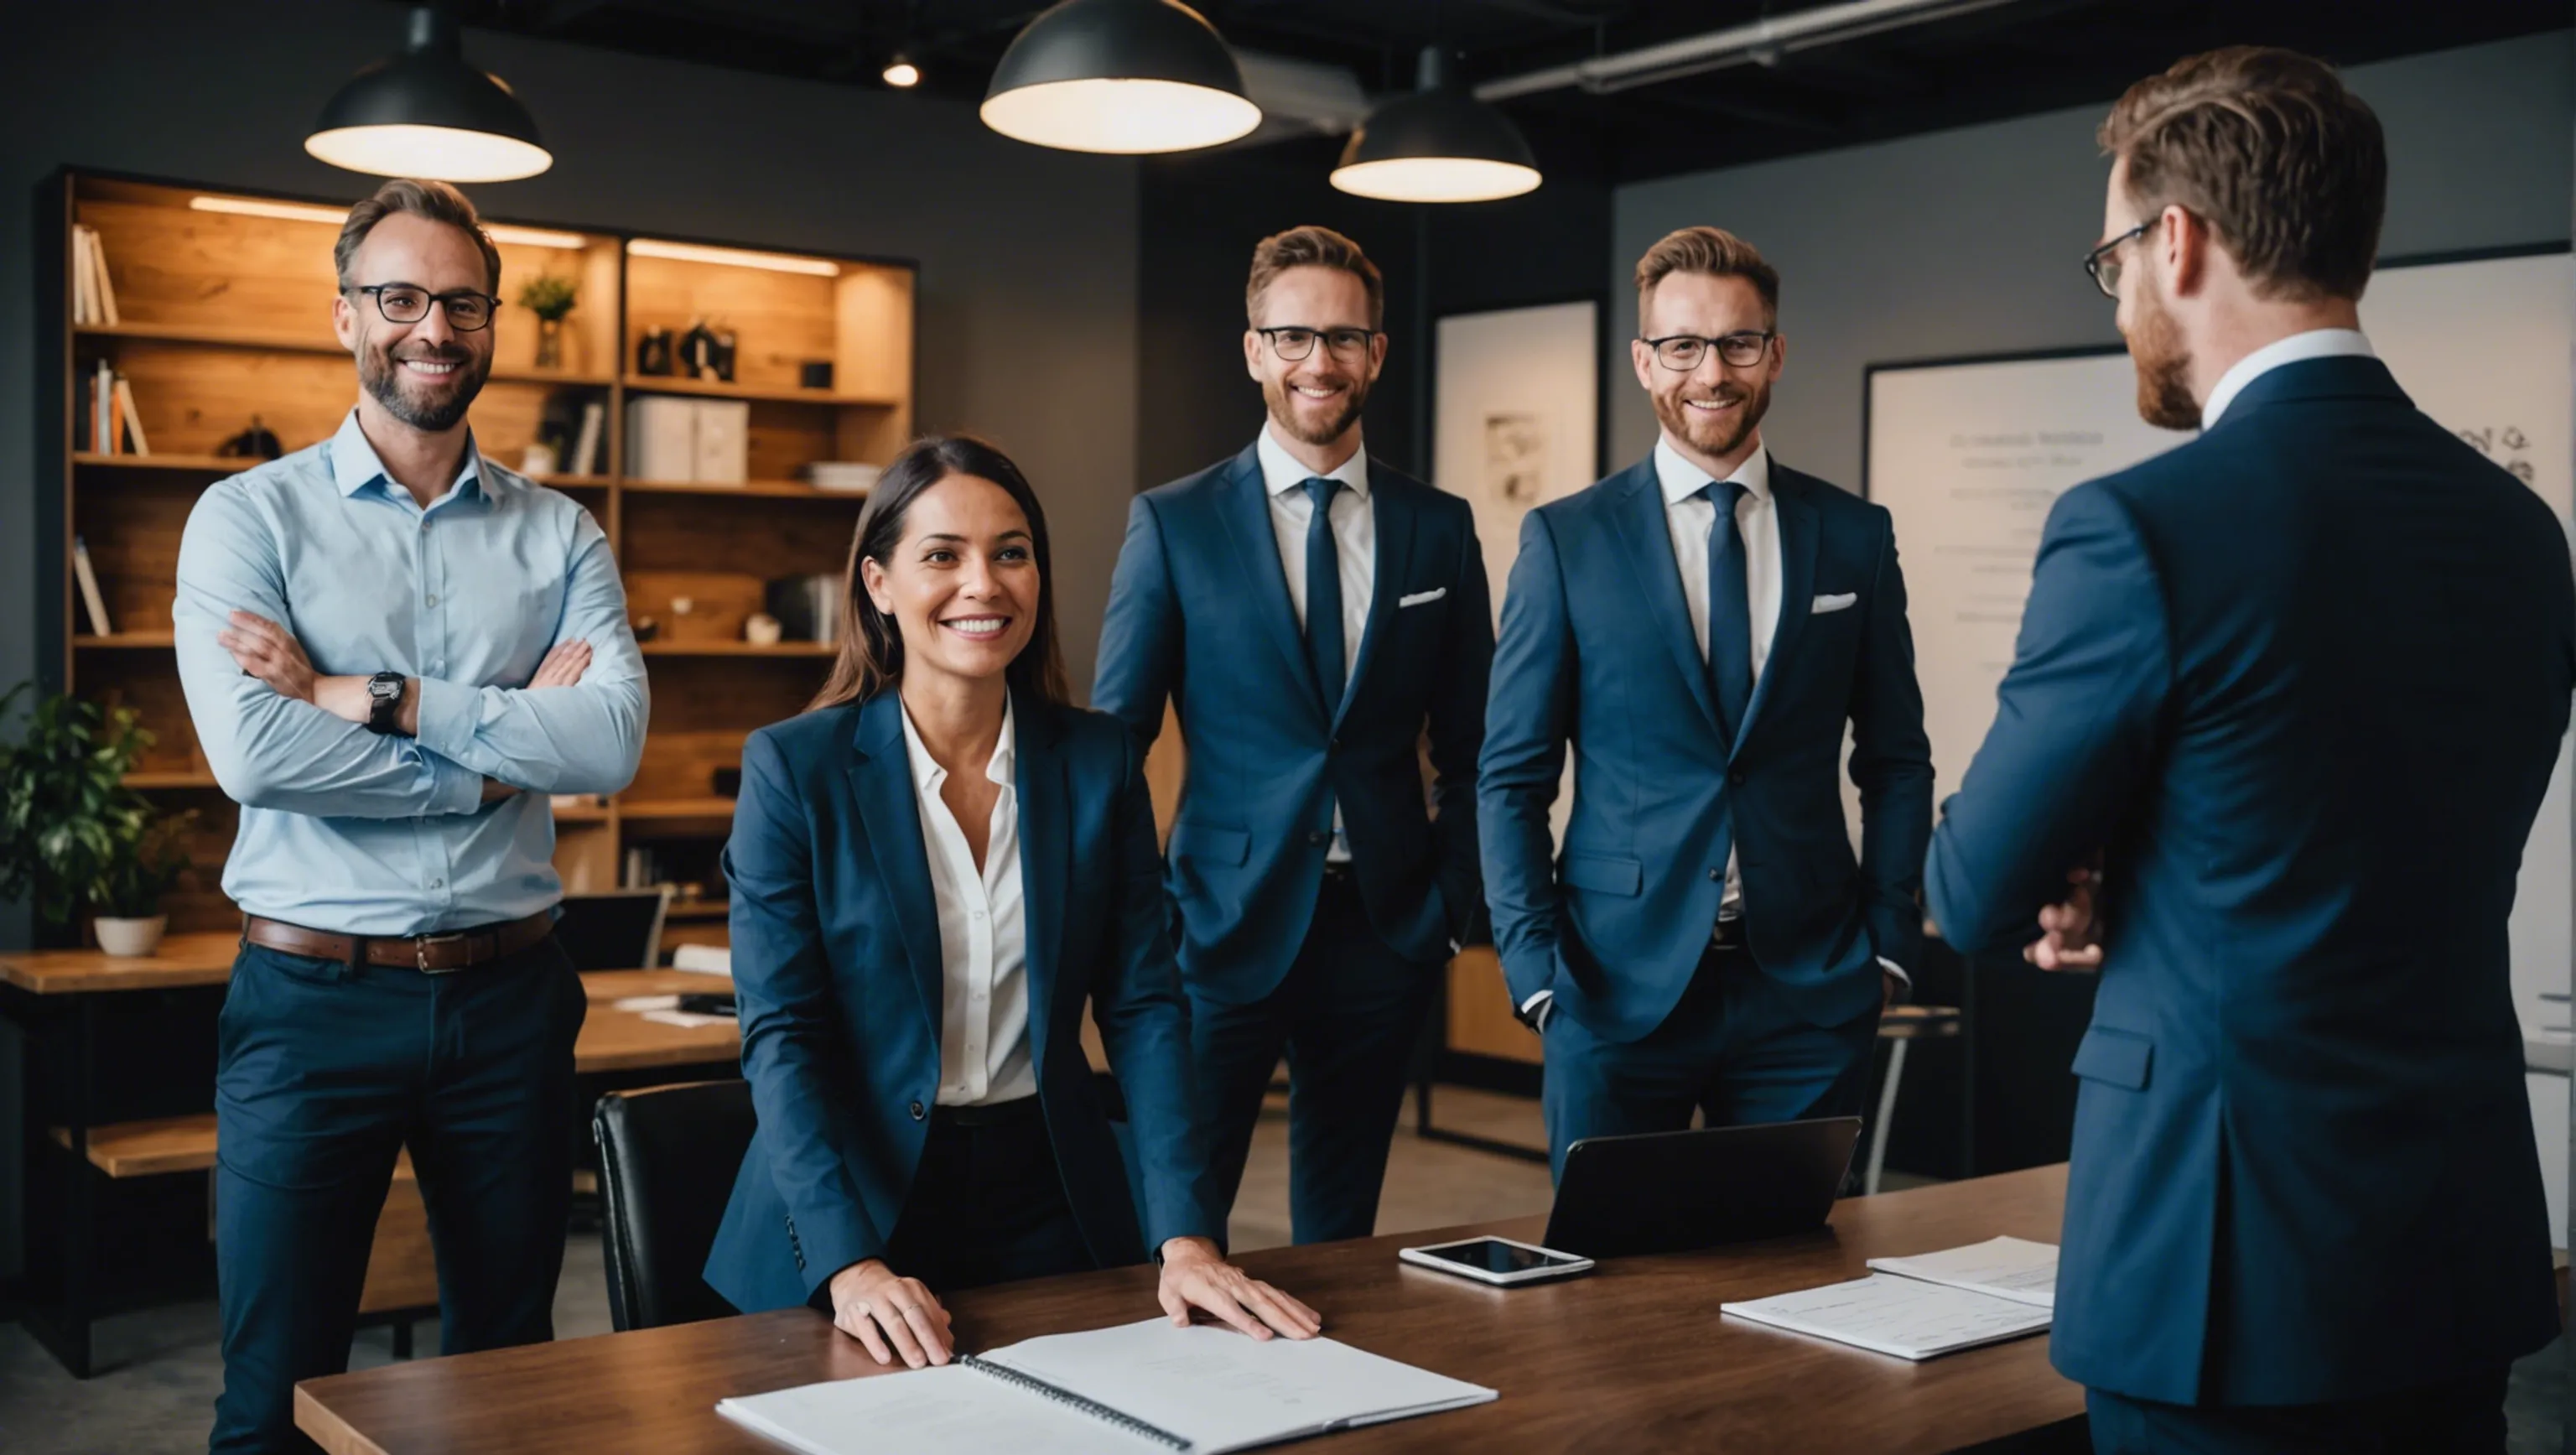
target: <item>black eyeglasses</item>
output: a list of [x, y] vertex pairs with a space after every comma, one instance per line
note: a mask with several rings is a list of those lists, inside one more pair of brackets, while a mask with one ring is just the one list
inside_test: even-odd
[[2150, 219], [2100, 244], [2086, 255], [2083, 266], [2104, 295], [2116, 299], [2118, 282], [2123, 265], [2113, 254], [2123, 244], [2143, 236], [2154, 227], [2159, 219]]
[[1664, 367], [1679, 372], [1689, 372], [1698, 368], [1712, 347], [1726, 366], [1738, 368], [1749, 367], [1763, 361], [1776, 331], [1742, 331], [1715, 338], [1687, 335], [1676, 335], [1643, 339]]
[[1291, 326], [1257, 328], [1253, 331], [1263, 336], [1280, 359], [1291, 362], [1301, 361], [1311, 356], [1319, 338], [1334, 356], [1349, 360], [1365, 357], [1375, 336], [1372, 331], [1358, 328], [1317, 329]]
[[459, 332], [479, 331], [490, 326], [500, 298], [473, 290], [457, 290], [435, 294], [412, 284], [391, 284], [351, 286], [347, 291], [371, 296], [382, 317], [388, 322], [402, 325], [415, 324], [426, 318], [431, 303], [441, 306], [450, 327]]

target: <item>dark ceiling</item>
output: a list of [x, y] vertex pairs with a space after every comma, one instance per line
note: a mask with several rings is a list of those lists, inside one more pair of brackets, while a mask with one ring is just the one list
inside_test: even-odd
[[[2111, 99], [2131, 81], [2186, 54], [2227, 43], [2287, 44], [2347, 65], [2568, 26], [2568, 0], [2008, 0], [1993, 7], [1792, 54], [1769, 66], [1744, 65], [1603, 95], [1567, 88], [1505, 103], [1549, 166], [1614, 182], [1697, 170]], [[886, 56], [901, 45], [921, 59], [929, 91], [977, 99], [1010, 37], [1042, 6], [1022, 0], [455, 0], [468, 24], [607, 48], [873, 88]], [[1463, 53], [1471, 78], [1506, 76], [1814, 8], [1813, 4], [1723, 0], [1204, 0], [1197, 6], [1237, 48], [1349, 68], [1371, 94], [1410, 87], [1415, 52], [1435, 39]]]

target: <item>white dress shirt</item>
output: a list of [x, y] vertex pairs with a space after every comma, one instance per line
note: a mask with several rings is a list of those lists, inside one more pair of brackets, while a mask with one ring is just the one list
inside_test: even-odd
[[2202, 408], [2202, 430], [2213, 429], [2237, 396], [2256, 378], [2286, 364], [2322, 358], [2347, 356], [2376, 357], [2366, 335], [2355, 329], [2329, 328], [2298, 332], [2252, 351], [2221, 375]]
[[[1331, 496], [1329, 519], [1338, 558], [1343, 624], [1345, 689], [1356, 666], [1373, 594], [1375, 530], [1365, 448], [1325, 476], [1344, 485]], [[1287, 451], [1266, 424], [1255, 446], [1290, 601], [1301, 634], [1304, 629], [1306, 606], [1306, 540], [1313, 513], [1313, 500], [1302, 485], [1316, 474]], [[1328, 863], [1350, 860], [1340, 808], [1336, 802]]]
[[958, 821], [940, 794], [948, 773], [931, 757], [906, 708], [902, 719], [906, 752], [916, 789], [928, 870], [937, 908], [943, 982], [938, 1105], [977, 1105], [1011, 1101], [1035, 1094], [1036, 1084], [1029, 1045], [1027, 968], [1022, 870], [1017, 832], [1014, 723], [1007, 704], [1002, 728], [984, 774], [999, 788], [990, 816], [984, 864], [980, 872]]
[[[1745, 487], [1735, 504], [1735, 527], [1745, 546], [1751, 665], [1756, 686], [1770, 654], [1780, 617], [1784, 575], [1767, 444], [1757, 443], [1755, 450], [1726, 478]], [[1659, 436], [1652, 458], [1664, 500], [1669, 539], [1692, 629], [1703, 662], [1708, 660], [1710, 625], [1709, 537], [1716, 507], [1703, 491], [1713, 478]], [[1739, 855], [1731, 844], [1718, 918], [1737, 919], [1744, 910]], [[1522, 1004], [1524, 1015], [1537, 1015], [1543, 1027], [1552, 992], [1541, 990]], [[1911, 979], [1902, 968], [1880, 957], [1880, 966], [1903, 982]]]

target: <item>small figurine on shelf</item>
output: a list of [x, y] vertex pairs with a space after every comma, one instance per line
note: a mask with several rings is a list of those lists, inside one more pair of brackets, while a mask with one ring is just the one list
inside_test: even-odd
[[679, 371], [684, 377], [702, 381], [714, 381], [720, 378], [717, 369], [717, 337], [703, 318], [692, 320], [691, 327], [678, 339], [677, 352]]
[[544, 273], [528, 281], [521, 289], [518, 302], [540, 320], [534, 368], [551, 371], [564, 367], [562, 353], [563, 321], [577, 304], [578, 285], [570, 278]]
[[729, 383], [735, 381], [735, 365], [737, 345], [737, 334], [729, 327], [720, 327], [714, 333], [712, 360], [716, 375], [719, 380]]
[[265, 460], [277, 459], [285, 453], [278, 437], [265, 427], [259, 416], [255, 414], [248, 429], [223, 441], [216, 449], [218, 456]]
[[657, 377], [670, 375], [673, 371], [673, 347], [672, 336], [669, 329], [657, 326], [646, 329], [640, 337], [637, 346], [636, 371], [637, 375]]

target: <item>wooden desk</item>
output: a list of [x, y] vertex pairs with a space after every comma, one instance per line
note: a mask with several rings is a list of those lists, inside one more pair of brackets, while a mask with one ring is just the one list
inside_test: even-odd
[[[1503, 1291], [1399, 1264], [1397, 1247], [1482, 1230], [1536, 1239], [1543, 1219], [1248, 1254], [1243, 1263], [1321, 1309], [1328, 1333], [1356, 1345], [1501, 1391], [1496, 1404], [1333, 1435], [1312, 1447], [1321, 1455], [1370, 1455], [1399, 1451], [1562, 1451], [1952, 1452], [2047, 1431], [2081, 1436], [2082, 1391], [2050, 1370], [2045, 1339], [2037, 1337], [1914, 1364], [1718, 1317], [1719, 1301], [1761, 1297], [1862, 1275], [1866, 1257], [1924, 1252], [2006, 1234], [2055, 1241], [2064, 1197], [2063, 1166], [1840, 1203], [1830, 1232], [1699, 1254], [1608, 1261], [1586, 1278]], [[582, 1448], [642, 1455], [774, 1455], [775, 1448], [713, 1413], [718, 1398], [882, 1371], [817, 1313], [796, 1310], [398, 1365], [298, 1385], [297, 1425], [334, 1455], [422, 1451], [469, 1455]], [[1133, 1268], [962, 1293], [949, 1302], [968, 1350], [1154, 1316], [1153, 1271]]]
[[695, 1028], [672, 1026], [643, 1019], [643, 1012], [617, 1009], [612, 1002], [625, 997], [690, 993], [731, 993], [731, 977], [701, 973], [663, 970], [595, 971], [582, 975], [590, 1006], [575, 1049], [576, 1071], [583, 1074], [738, 1062], [740, 1050], [739, 1028], [733, 1021]]
[[95, 950], [38, 951], [0, 954], [0, 982], [38, 996], [220, 985], [226, 983], [240, 941], [237, 931], [220, 931], [168, 935], [152, 955], [139, 957], [112, 957]]

